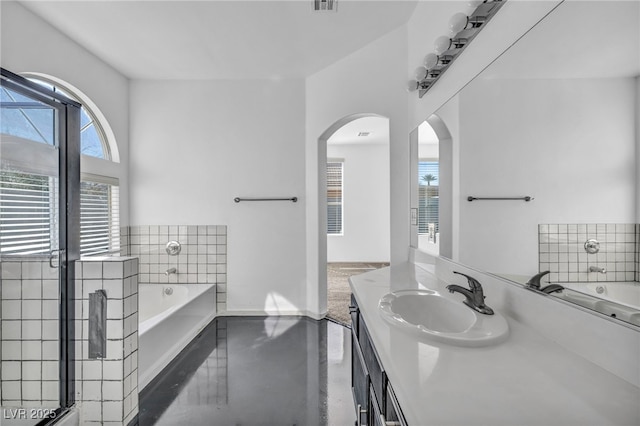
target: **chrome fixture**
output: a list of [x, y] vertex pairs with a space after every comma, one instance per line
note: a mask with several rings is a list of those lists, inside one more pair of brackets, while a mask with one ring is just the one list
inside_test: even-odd
[[294, 203], [298, 201], [298, 197], [293, 196], [295, 197], [283, 198], [277, 198], [279, 197], [271, 198], [244, 198], [238, 197], [234, 198], [234, 203], [238, 203], [242, 201], [289, 201], [294, 202]]
[[163, 291], [165, 295], [169, 296], [173, 294], [173, 288], [169, 287], [164, 288], [164, 291]]
[[177, 269], [174, 267], [168, 269], [163, 273], [167, 276], [171, 275], [172, 274], [177, 274]]
[[561, 292], [565, 288], [558, 284], [550, 284], [544, 287], [541, 287], [541, 278], [546, 275], [550, 273], [550, 271], [545, 271], [539, 273], [535, 275], [525, 284], [525, 288], [541, 292], [546, 294], [550, 294], [556, 292]]
[[599, 252], [600, 248], [600, 244], [597, 240], [593, 239], [588, 239], [584, 244], [584, 248], [587, 253], [591, 254], [595, 254]]
[[483, 314], [490, 315], [494, 314], [493, 310], [489, 307], [485, 305], [484, 300], [485, 298], [481, 284], [474, 278], [462, 273], [454, 271], [455, 274], [461, 275], [467, 278], [469, 286], [469, 290], [458, 285], [449, 285], [445, 288], [451, 293], [458, 292], [464, 295], [467, 299], [462, 302], [476, 311]]
[[602, 267], [592, 266], [591, 267], [590, 265], [589, 270], [590, 273], [595, 272], [599, 273], [606, 274], [606, 269]]
[[408, 91], [417, 91], [421, 99], [435, 82], [486, 24], [497, 12], [506, 0], [471, 0], [466, 3], [471, 7], [469, 14], [467, 11], [454, 14], [449, 21], [449, 35], [438, 37], [434, 44], [434, 52], [427, 55], [422, 65], [415, 70], [414, 80], [410, 80], [408, 84]]
[[165, 249], [168, 255], [173, 256], [177, 256], [181, 251], [181, 244], [177, 241], [169, 241], [166, 245]]
[[475, 200], [512, 200], [529, 202], [533, 200], [534, 200], [534, 198], [530, 196], [516, 197], [481, 197], [467, 196], [467, 201], [471, 202]]

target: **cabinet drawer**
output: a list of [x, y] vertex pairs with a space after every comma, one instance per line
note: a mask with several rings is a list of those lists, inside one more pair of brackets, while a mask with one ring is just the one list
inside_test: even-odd
[[406, 420], [405, 420], [392, 387], [390, 382], [387, 381], [387, 386], [384, 411], [386, 420], [386, 426], [407, 426]]

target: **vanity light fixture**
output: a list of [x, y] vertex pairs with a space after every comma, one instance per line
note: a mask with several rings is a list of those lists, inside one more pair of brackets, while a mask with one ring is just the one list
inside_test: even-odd
[[418, 95], [421, 99], [435, 82], [446, 70], [456, 58], [494, 15], [507, 0], [473, 0], [466, 3], [471, 13], [456, 13], [449, 21], [449, 35], [437, 38], [434, 44], [434, 53], [430, 53], [425, 56], [423, 64], [414, 70], [414, 79], [408, 82], [407, 91], [418, 91]]
[[313, 0], [313, 3], [314, 11], [337, 11], [337, 0]]

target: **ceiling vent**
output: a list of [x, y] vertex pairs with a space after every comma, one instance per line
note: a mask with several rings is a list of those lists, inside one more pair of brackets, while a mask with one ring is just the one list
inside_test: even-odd
[[359, 132], [358, 135], [358, 137], [366, 137], [370, 135], [370, 132]]
[[314, 10], [317, 11], [337, 11], [337, 0], [313, 0], [314, 6]]

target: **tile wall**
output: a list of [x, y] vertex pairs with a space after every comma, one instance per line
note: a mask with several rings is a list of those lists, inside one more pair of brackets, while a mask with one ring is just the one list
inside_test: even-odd
[[1, 275], [1, 324], [0, 339], [1, 346], [0, 367], [1, 385], [0, 394], [0, 405], [4, 407], [43, 407], [54, 408], [59, 405], [59, 323], [58, 270], [49, 266], [48, 260], [40, 256], [3, 258], [0, 263]]
[[[76, 398], [81, 404], [81, 424], [86, 425], [125, 426], [138, 414], [138, 259], [125, 257], [113, 257], [111, 258], [85, 258], [76, 263], [76, 387]], [[88, 355], [89, 325], [89, 294], [100, 289], [105, 290], [107, 295], [107, 346], [106, 357], [99, 359], [90, 359]]]
[[[640, 243], [640, 224], [540, 224], [538, 228], [539, 234], [539, 271], [550, 270], [549, 282], [638, 281], [640, 273], [638, 248]], [[593, 254], [585, 252], [584, 243], [590, 239], [596, 239], [600, 244], [600, 249], [598, 253]], [[588, 272], [591, 266], [605, 268], [606, 273]]]
[[[121, 239], [122, 255], [135, 257], [139, 258], [139, 283], [207, 283], [216, 284], [217, 298], [217, 313], [226, 313], [227, 279], [227, 227], [212, 225], [186, 226], [180, 225], [168, 225], [164, 226], [134, 226], [121, 228]], [[165, 248], [168, 241], [178, 241], [181, 245], [181, 252], [175, 256], [168, 255]], [[177, 273], [165, 276], [165, 271], [171, 268], [176, 268]]]

